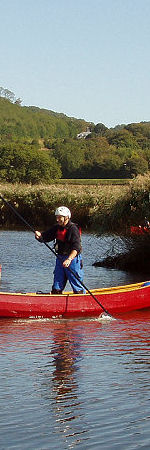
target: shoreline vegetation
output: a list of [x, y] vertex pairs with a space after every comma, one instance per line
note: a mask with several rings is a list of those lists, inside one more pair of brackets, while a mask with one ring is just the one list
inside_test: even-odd
[[[146, 215], [149, 219], [150, 203], [150, 172], [143, 175], [139, 175], [132, 180], [97, 180], [73, 180], [69, 179], [63, 180], [61, 179], [48, 185], [41, 184], [35, 185], [30, 185], [18, 183], [14, 184], [8, 183], [0, 183], [0, 189], [1, 195], [34, 227], [42, 229], [50, 226], [54, 221], [54, 212], [57, 206], [62, 205], [66, 205], [71, 209], [73, 221], [79, 223], [84, 230], [93, 230], [100, 234], [112, 232], [127, 233], [130, 229], [130, 225], [137, 225], [143, 222]], [[25, 228], [14, 213], [0, 200], [0, 227], [6, 229]]]

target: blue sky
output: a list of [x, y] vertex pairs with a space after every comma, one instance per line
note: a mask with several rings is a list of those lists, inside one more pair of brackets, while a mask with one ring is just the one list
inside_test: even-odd
[[62, 113], [96, 123], [102, 122], [108, 127], [113, 127], [118, 124], [145, 121], [150, 121], [150, 104], [149, 100], [150, 78], [150, 0], [144, 0], [7, 0], [0, 0], [0, 85], [14, 92], [17, 97], [21, 97], [23, 105], [32, 105]]

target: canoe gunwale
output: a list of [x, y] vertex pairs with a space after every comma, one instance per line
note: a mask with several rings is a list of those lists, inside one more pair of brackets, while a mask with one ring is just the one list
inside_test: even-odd
[[[146, 282], [142, 282], [126, 285], [117, 286], [105, 288], [91, 289], [90, 292], [95, 295], [100, 295], [111, 294], [115, 293], [133, 291], [138, 290], [142, 288], [146, 288], [149, 286], [144, 286], [144, 283], [148, 283], [148, 281]], [[58, 294], [45, 293], [39, 292], [10, 292], [0, 291], [0, 295], [5, 295], [9, 296], [13, 295], [18, 296], [27, 296], [50, 297], [58, 297]], [[82, 296], [90, 297], [90, 293], [86, 291], [86, 294], [79, 293], [81, 294], [75, 293], [71, 291], [66, 291], [59, 295], [60, 298], [67, 297], [65, 296], [72, 297], [84, 297]]]

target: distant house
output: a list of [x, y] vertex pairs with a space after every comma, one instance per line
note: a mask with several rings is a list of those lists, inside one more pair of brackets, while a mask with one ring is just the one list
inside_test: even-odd
[[81, 139], [84, 138], [84, 139], [90, 134], [91, 134], [90, 128], [88, 126], [85, 132], [80, 132], [82, 133], [77, 134], [77, 139]]

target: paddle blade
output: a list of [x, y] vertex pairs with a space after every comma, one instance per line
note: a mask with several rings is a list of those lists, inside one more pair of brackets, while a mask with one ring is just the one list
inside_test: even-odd
[[116, 320], [114, 317], [108, 314], [102, 313], [98, 318], [99, 321], [107, 321]]

